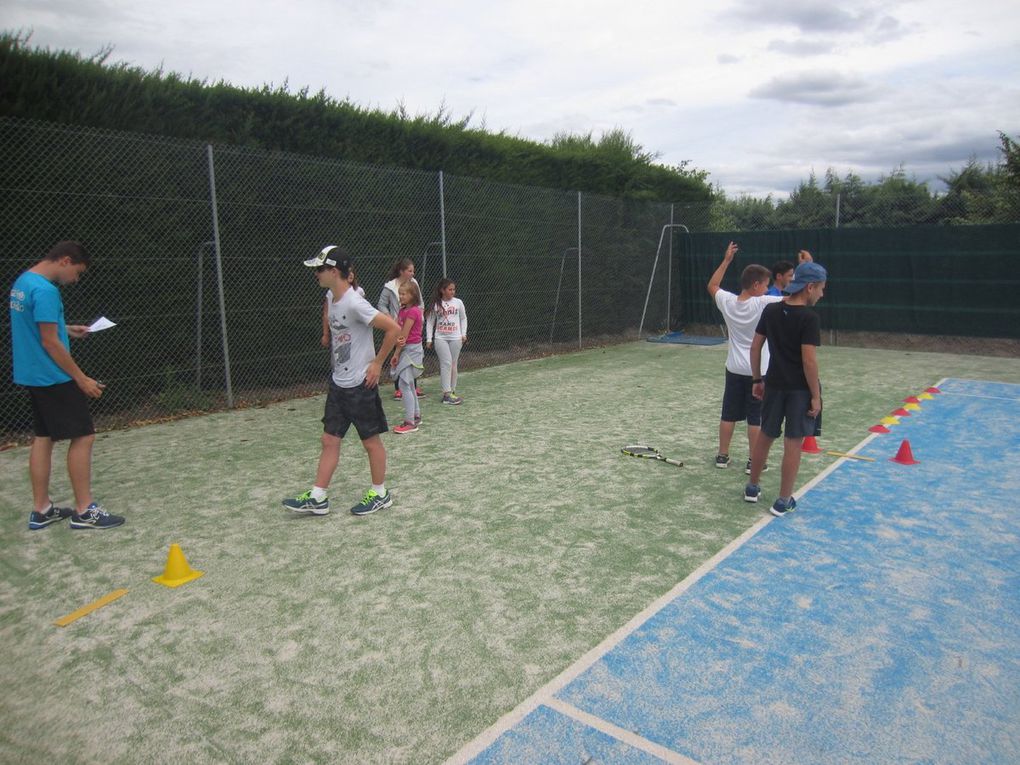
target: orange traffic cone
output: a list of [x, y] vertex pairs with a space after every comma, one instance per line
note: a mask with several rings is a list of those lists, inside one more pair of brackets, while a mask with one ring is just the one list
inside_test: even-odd
[[815, 436], [811, 435], [804, 438], [802, 445], [802, 452], [810, 453], [814, 454], [821, 453], [821, 450], [817, 443]]
[[919, 464], [919, 461], [915, 460], [908, 440], [904, 438], [895, 457], [889, 459], [891, 461], [905, 465]]

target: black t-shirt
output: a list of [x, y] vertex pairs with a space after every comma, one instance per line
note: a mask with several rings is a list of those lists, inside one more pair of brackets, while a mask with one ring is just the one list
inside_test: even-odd
[[820, 323], [818, 315], [805, 306], [776, 302], [766, 306], [759, 320], [755, 332], [766, 336], [770, 355], [769, 367], [765, 378], [767, 387], [784, 390], [809, 389], [804, 372], [801, 351], [801, 345], [820, 345]]

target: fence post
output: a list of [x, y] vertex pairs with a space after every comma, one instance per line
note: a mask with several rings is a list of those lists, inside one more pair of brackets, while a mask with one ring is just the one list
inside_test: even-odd
[[445, 217], [444, 173], [441, 169], [438, 174], [440, 211], [441, 221], [441, 239], [442, 261], [442, 269], [443, 279], [447, 278], [447, 259], [446, 240]]
[[673, 246], [672, 227], [674, 224], [674, 204], [671, 202], [670, 211], [670, 218], [669, 223], [671, 227], [671, 232], [669, 242], [667, 273], [667, 300], [666, 323], [666, 333], [671, 330], [670, 314], [671, 302], [671, 281], [673, 254]]
[[202, 383], [201, 379], [202, 367], [202, 332], [203, 310], [203, 293], [204, 271], [203, 254], [206, 247], [215, 243], [211, 241], [201, 243], [197, 250], [197, 274], [196, 297], [196, 378], [195, 385], [196, 389], [201, 390]]
[[579, 190], [577, 193], [577, 245], [578, 269], [578, 347], [582, 349], [582, 295], [581, 290], [582, 286], [581, 271], [582, 262], [581, 255], [582, 236], [581, 221], [581, 213], [582, 195]]
[[836, 196], [835, 215], [835, 228], [839, 229], [840, 217], [840, 207], [841, 195], [838, 191]]
[[225, 312], [225, 300], [223, 284], [223, 275], [221, 251], [221, 242], [218, 221], [218, 212], [213, 154], [213, 148], [211, 144], [206, 144], [209, 177], [214, 249], [216, 266], [222, 341], [224, 361], [227, 404], [227, 408], [233, 408], [233, 399], [226, 317]]

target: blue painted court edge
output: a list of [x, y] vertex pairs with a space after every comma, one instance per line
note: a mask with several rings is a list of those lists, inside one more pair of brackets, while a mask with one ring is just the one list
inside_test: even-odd
[[[868, 437], [858, 452], [876, 462], [844, 460], [804, 494], [794, 515], [763, 524], [723, 560], [586, 667], [546, 687], [544, 701], [506, 732], [490, 730], [453, 758], [476, 756], [477, 763], [559, 762], [852, 763], [1020, 763], [1020, 516], [1016, 497], [1020, 480], [1020, 385], [952, 380], [940, 384], [942, 392], [886, 435]], [[890, 461], [906, 438], [920, 464], [907, 467]], [[745, 506], [735, 485], [734, 512], [763, 512], [775, 497]]]

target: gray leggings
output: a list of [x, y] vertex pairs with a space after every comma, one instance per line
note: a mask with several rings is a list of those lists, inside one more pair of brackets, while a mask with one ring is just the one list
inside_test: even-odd
[[405, 411], [405, 422], [412, 422], [418, 417], [420, 417], [420, 410], [413, 369], [408, 367], [401, 372], [397, 380], [398, 387], [402, 395], [402, 400]]
[[434, 342], [434, 348], [440, 361], [440, 370], [441, 386], [444, 393], [456, 390], [457, 376], [457, 365], [462, 345], [461, 336], [450, 338], [435, 337]]

